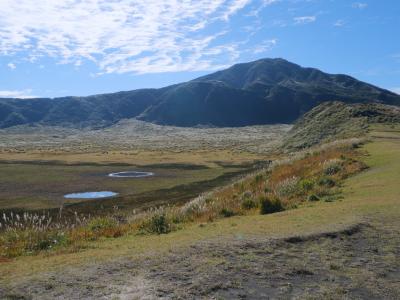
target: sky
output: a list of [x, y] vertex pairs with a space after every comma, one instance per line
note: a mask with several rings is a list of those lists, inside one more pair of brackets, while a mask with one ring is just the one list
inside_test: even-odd
[[0, 0], [0, 97], [32, 98], [37, 97], [82, 96], [142, 88], [156, 88], [193, 79], [199, 76], [226, 68], [236, 63], [246, 62], [269, 57], [280, 57], [303, 66], [318, 68], [325, 72], [347, 74], [381, 87], [400, 93], [400, 0], [394, 0], [175, 0]]

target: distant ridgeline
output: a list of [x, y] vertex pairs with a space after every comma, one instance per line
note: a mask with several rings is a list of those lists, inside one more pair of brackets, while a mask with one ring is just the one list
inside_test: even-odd
[[326, 102], [314, 108], [299, 119], [287, 135], [284, 142], [284, 148], [296, 150], [312, 146], [322, 142], [326, 142], [344, 138], [359, 137], [366, 133], [370, 124], [384, 123], [385, 124], [400, 124], [400, 107], [374, 103], [370, 104], [348, 104], [341, 102]]
[[45, 98], [35, 99], [0, 99], [0, 128], [23, 124], [38, 124], [79, 127], [105, 127], [113, 124], [122, 119], [134, 118], [163, 125], [188, 126], [205, 125], [222, 127], [227, 126], [233, 127], [251, 125], [282, 123], [291, 123], [321, 103], [328, 101], [341, 101], [347, 103], [380, 103], [400, 106], [400, 96], [391, 92], [357, 80], [347, 75], [331, 75], [312, 68], [304, 68], [282, 59], [263, 59], [253, 62], [235, 65], [230, 68], [187, 82], [158, 89], [145, 89], [84, 97], [68, 97], [52, 99]]

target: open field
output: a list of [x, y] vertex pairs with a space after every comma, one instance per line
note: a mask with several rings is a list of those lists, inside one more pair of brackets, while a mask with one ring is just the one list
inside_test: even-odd
[[[168, 203], [181, 203], [190, 199], [207, 190], [226, 183], [234, 177], [254, 169], [259, 161], [265, 161], [274, 156], [272, 152], [290, 126], [286, 125], [246, 127], [242, 128], [184, 128], [161, 126], [132, 120], [122, 122], [110, 128], [99, 130], [82, 130], [54, 127], [16, 127], [0, 131], [0, 210], [26, 210], [59, 209], [64, 204], [70, 212], [75, 211], [89, 213], [105, 212], [117, 205], [122, 210], [142, 209]], [[67, 193], [110, 190], [119, 193], [117, 198], [98, 200], [66, 200], [63, 196]], [[155, 176], [144, 178], [107, 178], [108, 173], [132, 170], [155, 172]]]
[[138, 165], [164, 163], [179, 163], [206, 164], [215, 161], [226, 160], [247, 161], [270, 153], [281, 141], [282, 135], [290, 129], [291, 125], [271, 125], [230, 128], [189, 128], [166, 126], [161, 126], [135, 120], [125, 120], [111, 127], [99, 130], [79, 129], [56, 127], [29, 127], [23, 126], [0, 130], [0, 160], [28, 161], [33, 160], [59, 161], [70, 162], [127, 163]]
[[[168, 168], [156, 167], [143, 167], [139, 170], [154, 172], [154, 176], [142, 178], [114, 178], [108, 177], [108, 173], [134, 170], [138, 169], [134, 166], [90, 165], [81, 164], [75, 165], [39, 164], [0, 164], [0, 209], [20, 208], [27, 209], [37, 209], [58, 208], [64, 204], [78, 203], [85, 200], [64, 199], [64, 195], [69, 193], [91, 191], [117, 191], [120, 198], [126, 198], [152, 191], [171, 188], [177, 186], [214, 179], [228, 172], [233, 172], [241, 170], [239, 167], [226, 170], [222, 167], [211, 168], [194, 165], [172, 166]], [[89, 200], [100, 202], [105, 200]], [[117, 206], [118, 201], [114, 201]]]
[[372, 299], [397, 299], [400, 286], [400, 266], [397, 258], [400, 254], [400, 208], [399, 204], [400, 152], [400, 131], [395, 128], [380, 128], [371, 131], [372, 142], [365, 145], [362, 150], [366, 153], [363, 159], [370, 169], [346, 180], [342, 194], [344, 199], [332, 202], [311, 202], [299, 208], [269, 215], [257, 215], [232, 217], [209, 223], [187, 225], [184, 229], [165, 235], [130, 235], [91, 244], [90, 248], [77, 253], [18, 258], [0, 265], [1, 281], [0, 295], [33, 297], [39, 299], [51, 299], [61, 295], [67, 298], [88, 298], [102, 295], [107, 298], [145, 298], [190, 296], [196, 298], [233, 298], [269, 295], [279, 298]]

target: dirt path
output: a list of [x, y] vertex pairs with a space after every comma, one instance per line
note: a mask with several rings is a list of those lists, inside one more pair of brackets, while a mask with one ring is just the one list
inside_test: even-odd
[[274, 240], [256, 238], [250, 239], [211, 240], [200, 242], [161, 257], [155, 257], [149, 260], [132, 260], [122, 259], [108, 263], [77, 269], [67, 269], [61, 274], [47, 274], [40, 280], [31, 281], [16, 285], [0, 288], [0, 299], [21, 299], [216, 299], [305, 299], [399, 299], [400, 283], [400, 261], [396, 258], [400, 257], [400, 231], [397, 221], [380, 224], [359, 224], [339, 232]]

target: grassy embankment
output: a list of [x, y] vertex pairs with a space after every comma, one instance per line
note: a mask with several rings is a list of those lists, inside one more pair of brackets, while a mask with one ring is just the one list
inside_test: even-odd
[[[15, 276], [27, 275], [37, 272], [85, 262], [104, 260], [117, 256], [153, 255], [158, 252], [189, 244], [197, 240], [219, 237], [236, 236], [259, 236], [280, 237], [310, 234], [319, 232], [336, 230], [352, 224], [367, 221], [373, 223], [398, 222], [400, 211], [398, 204], [400, 197], [399, 185], [400, 171], [400, 130], [380, 127], [371, 132], [372, 142], [365, 145], [362, 150], [368, 154], [361, 159], [369, 166], [368, 170], [346, 180], [343, 187], [343, 199], [324, 198], [329, 201], [307, 201], [297, 209], [287, 210], [279, 213], [267, 215], [252, 214], [245, 216], [236, 216], [229, 218], [222, 218], [209, 223], [202, 222], [200, 226], [195, 223], [184, 224], [184, 229], [171, 232], [167, 235], [148, 235], [126, 234], [117, 239], [109, 239], [105, 240], [101, 238], [89, 243], [85, 243], [87, 250], [69, 254], [66, 250], [55, 252], [43, 251], [37, 256], [22, 257], [3, 263], [0, 267], [4, 280], [10, 280]], [[281, 199], [282, 206], [294, 204], [294, 199], [300, 199], [297, 195], [290, 200]], [[316, 194], [317, 190], [308, 190], [308, 195]], [[27, 262], [30, 267], [29, 271], [25, 270]], [[304, 157], [309, 160], [313, 156]], [[331, 195], [321, 197], [331, 197]]]

